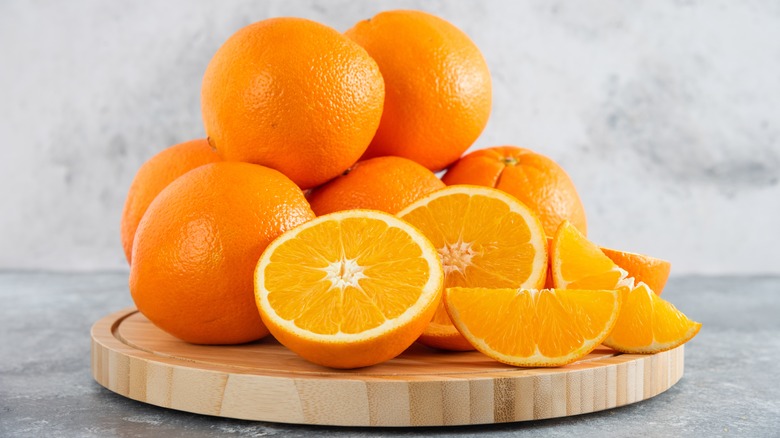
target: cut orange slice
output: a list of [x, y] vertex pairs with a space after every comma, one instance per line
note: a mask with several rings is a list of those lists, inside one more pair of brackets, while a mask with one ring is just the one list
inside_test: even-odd
[[620, 309], [620, 293], [614, 290], [535, 290], [464, 288], [446, 288], [444, 296], [445, 307], [456, 327], [475, 348], [495, 360], [512, 365], [524, 367], [542, 367], [561, 366], [576, 361], [589, 353], [603, 341], [615, 325]]
[[665, 285], [671, 270], [671, 262], [644, 255], [600, 247], [587, 239], [578, 229], [568, 222], [562, 222], [550, 244], [550, 277], [555, 288], [594, 289], [610, 289], [622, 285], [633, 288], [635, 284], [643, 282], [658, 295]]
[[[498, 189], [464, 185], [453, 185], [428, 195], [412, 204], [400, 212], [398, 216], [420, 229], [431, 241], [440, 254], [445, 274], [445, 287], [529, 288], [538, 289], [542, 287], [546, 278], [547, 256], [546, 240], [541, 222], [531, 210], [515, 198]], [[436, 348], [452, 350], [470, 350], [474, 348], [455, 328], [442, 304], [419, 340], [423, 344]]]
[[700, 330], [702, 324], [690, 320], [670, 303], [655, 294], [643, 282], [632, 290], [626, 289], [621, 290], [623, 305], [619, 318], [611, 334], [603, 343], [612, 349], [626, 353], [656, 353], [674, 348], [692, 339]]
[[601, 251], [597, 245], [591, 242], [575, 227], [567, 221], [563, 221], [559, 226], [553, 238], [551, 248], [551, 270], [554, 287], [558, 289], [615, 289], [622, 285], [633, 287], [633, 283], [627, 277], [628, 273], [617, 265]]
[[699, 331], [701, 324], [690, 320], [670, 303], [661, 298], [644, 282], [638, 281], [626, 271], [620, 267], [596, 245], [588, 240], [571, 224], [564, 222], [559, 227], [553, 239], [551, 261], [553, 282], [557, 288], [602, 289], [613, 289], [622, 286], [623, 306], [616, 326], [604, 344], [618, 351], [629, 353], [654, 353], [667, 350], [683, 344], [695, 336]]
[[601, 247], [602, 252], [621, 268], [627, 271], [629, 276], [634, 278], [636, 283], [643, 282], [654, 292], [659, 295], [661, 294], [670, 274], [672, 264], [668, 261], [641, 254], [634, 253]]
[[353, 368], [373, 365], [397, 356], [416, 340], [431, 319], [440, 301], [444, 275], [436, 249], [422, 233], [407, 223], [389, 214], [371, 210], [352, 210], [325, 215], [299, 226], [282, 235], [269, 245], [259, 260], [255, 274], [255, 289], [256, 301], [263, 320], [273, 336], [281, 343], [304, 358], [314, 363], [336, 368]]

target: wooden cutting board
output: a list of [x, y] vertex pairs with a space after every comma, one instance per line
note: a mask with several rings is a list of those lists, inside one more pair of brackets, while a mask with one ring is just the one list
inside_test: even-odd
[[189, 412], [242, 419], [304, 424], [366, 426], [424, 426], [480, 424], [531, 420], [580, 414], [612, 408], [647, 399], [667, 390], [682, 377], [684, 366], [684, 347], [652, 355], [619, 354], [603, 346], [575, 364], [558, 368], [516, 368], [496, 362], [477, 352], [442, 353], [415, 344], [397, 358], [379, 365], [355, 370], [335, 370], [308, 363], [272, 339], [236, 346], [201, 346], [184, 343], [157, 328], [133, 308], [106, 316], [92, 326], [92, 373], [97, 382], [112, 391], [138, 401]]

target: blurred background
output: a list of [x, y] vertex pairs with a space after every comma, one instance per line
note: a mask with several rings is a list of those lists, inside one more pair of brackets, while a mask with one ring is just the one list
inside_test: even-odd
[[382, 10], [404, 8], [421, 9], [443, 17], [469, 34], [485, 55], [493, 77], [493, 113], [485, 131], [471, 149], [510, 144], [527, 147], [552, 157], [568, 171], [578, 188], [588, 214], [589, 238], [602, 245], [672, 260], [672, 274], [780, 274], [780, 7], [777, 1], [474, 1], [164, 1], [107, 2], [94, 0], [48, 1], [0, 1], [0, 131], [4, 150], [0, 158], [0, 269], [71, 271], [127, 270], [118, 232], [126, 192], [138, 167], [155, 153], [176, 143], [205, 136], [200, 113], [200, 82], [209, 58], [232, 33], [249, 23], [275, 16], [299, 16], [319, 21], [342, 31]]

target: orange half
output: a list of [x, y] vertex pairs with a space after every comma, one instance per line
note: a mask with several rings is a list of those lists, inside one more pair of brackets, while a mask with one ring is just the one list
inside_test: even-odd
[[269, 245], [259, 260], [255, 274], [255, 292], [257, 305], [263, 320], [273, 336], [282, 344], [311, 362], [335, 368], [354, 368], [372, 365], [395, 357], [415, 341], [430, 321], [440, 301], [444, 275], [436, 249], [424, 235], [407, 223], [387, 213], [367, 210], [349, 210], [319, 217], [285, 233]]
[[[546, 239], [541, 222], [529, 208], [510, 195], [492, 188], [464, 185], [453, 185], [435, 192], [415, 202], [400, 212], [398, 216], [420, 229], [431, 241], [441, 257], [445, 274], [444, 287], [528, 288], [539, 289], [544, 285], [548, 260]], [[475, 348], [456, 330], [442, 303], [420, 338], [419, 342], [432, 347], [450, 350], [471, 350]]]

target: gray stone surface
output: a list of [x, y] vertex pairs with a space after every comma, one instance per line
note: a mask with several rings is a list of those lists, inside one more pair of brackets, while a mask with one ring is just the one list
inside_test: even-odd
[[232, 420], [173, 411], [133, 401], [110, 392], [93, 381], [90, 372], [89, 331], [94, 320], [131, 305], [124, 273], [64, 274], [0, 272], [0, 437], [99, 437], [312, 436], [526, 436], [556, 437], [729, 436], [759, 437], [780, 435], [780, 385], [777, 380], [780, 358], [780, 277], [672, 277], [663, 296], [704, 326], [699, 335], [686, 346], [686, 373], [679, 383], [653, 399], [621, 408], [568, 418], [496, 425], [413, 429], [379, 429], [300, 426]]

